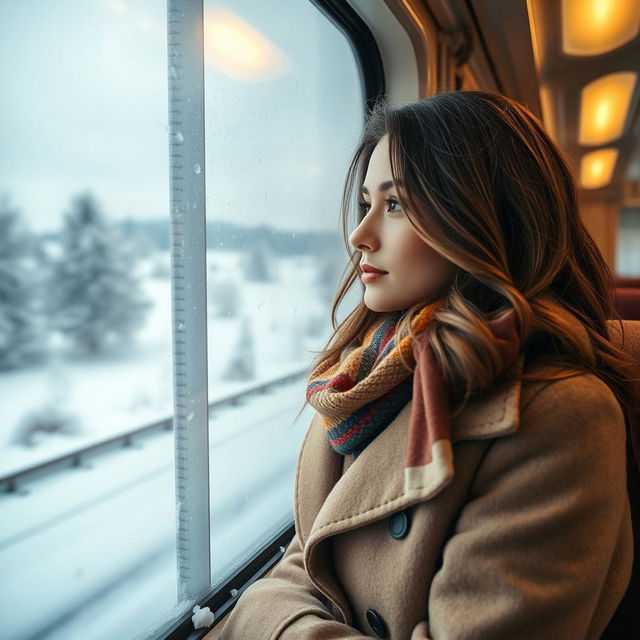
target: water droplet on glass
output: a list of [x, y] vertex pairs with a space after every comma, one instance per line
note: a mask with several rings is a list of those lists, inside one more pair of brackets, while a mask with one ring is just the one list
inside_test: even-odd
[[173, 79], [177, 79], [179, 76], [179, 70], [177, 66], [173, 65], [171, 65], [170, 68], [170, 74]]
[[185, 325], [183, 324], [185, 323], [179, 323], [178, 328], [178, 329], [182, 331], [183, 330], [184, 330]]
[[175, 133], [175, 138], [178, 143], [183, 143], [184, 139], [183, 134], [179, 131]]
[[194, 412], [190, 412], [187, 416], [187, 421], [192, 421], [194, 416]]
[[199, 164], [195, 164], [194, 167], [194, 171], [196, 174], [200, 174], [201, 172], [201, 168]]
[[231, 596], [235, 598], [237, 596], [238, 592], [238, 590], [236, 589], [232, 589], [230, 592]]
[[197, 207], [196, 203], [194, 201], [191, 206], [192, 210], [195, 210]]

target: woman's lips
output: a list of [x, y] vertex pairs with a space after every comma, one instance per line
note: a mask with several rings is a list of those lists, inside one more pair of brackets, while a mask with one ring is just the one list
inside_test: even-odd
[[364, 283], [368, 283], [376, 280], [388, 274], [385, 272], [362, 272], [361, 278]]

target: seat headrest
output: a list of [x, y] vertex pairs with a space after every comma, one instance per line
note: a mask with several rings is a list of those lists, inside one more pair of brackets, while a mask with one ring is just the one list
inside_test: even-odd
[[611, 291], [611, 302], [621, 318], [632, 320], [640, 320], [640, 288], [616, 288]]

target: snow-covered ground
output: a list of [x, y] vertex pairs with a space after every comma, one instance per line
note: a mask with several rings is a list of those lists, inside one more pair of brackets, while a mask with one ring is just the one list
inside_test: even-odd
[[[175, 501], [172, 433], [162, 432], [142, 437], [135, 447], [96, 455], [85, 467], [62, 470], [27, 484], [25, 495], [1, 495], [0, 572], [3, 578], [0, 590], [0, 637], [4, 640], [69, 640], [75, 638], [105, 640], [144, 637], [164, 623], [190, 609], [190, 602], [176, 606]], [[212, 529], [212, 584], [219, 584], [281, 526], [292, 519], [294, 470], [299, 448], [311, 416], [308, 411], [289, 429], [304, 389], [304, 380], [263, 395], [255, 396], [243, 406], [220, 409], [211, 425], [210, 506]]]
[[[144, 436], [136, 447], [100, 453], [83, 467], [59, 471], [26, 483], [21, 494], [0, 494], [0, 640], [76, 638], [141, 638], [189, 608], [188, 603], [176, 604], [174, 451], [171, 431]], [[150, 257], [143, 289], [154, 305], [134, 342], [119, 352], [93, 358], [72, 356], [61, 347], [48, 364], [0, 374], [0, 395], [3, 407], [0, 429], [0, 475], [38, 462], [114, 434], [172, 415], [171, 293], [169, 280], [150, 277], [155, 264], [169, 256], [158, 254]], [[212, 585], [221, 581], [254, 551], [257, 545], [291, 518], [294, 463], [311, 414], [308, 408], [293, 428], [289, 428], [304, 399], [304, 379], [264, 395], [250, 397], [244, 405], [217, 411], [210, 424], [211, 457]], [[314, 283], [317, 268], [307, 256], [277, 259], [275, 282], [253, 283], [242, 280], [238, 254], [211, 252], [208, 257], [209, 281], [235, 281], [240, 295], [236, 317], [216, 317], [211, 299], [208, 320], [209, 401], [308, 366], [315, 350], [320, 349], [329, 332], [328, 322], [318, 330], [318, 319], [328, 315]], [[12, 437], [32, 411], [50, 409], [70, 415], [77, 423], [77, 433], [41, 434], [31, 448], [12, 443]], [[223, 375], [245, 327], [249, 327], [255, 348], [255, 375], [252, 380], [230, 382]]]
[[[169, 279], [144, 279], [144, 292], [154, 305], [132, 344], [124, 345], [120, 351], [96, 357], [83, 357], [67, 354], [61, 346], [46, 365], [0, 373], [0, 397], [2, 401], [2, 419], [0, 423], [0, 474], [13, 471], [98, 440], [172, 415], [173, 403], [171, 333], [171, 287]], [[216, 281], [235, 282], [239, 296], [239, 308], [236, 318], [215, 317], [210, 293], [207, 335], [209, 401], [306, 367], [313, 357], [309, 350], [320, 348], [329, 331], [328, 311], [322, 307], [313, 284], [316, 273], [312, 260], [303, 256], [279, 260], [277, 279], [269, 283], [251, 283], [243, 280], [239, 266], [242, 256], [236, 253], [210, 252], [208, 258], [210, 290]], [[11, 442], [24, 421], [35, 412], [46, 414], [53, 411], [65, 413], [75, 420], [77, 433], [38, 433], [34, 439], [38, 446], [28, 447]], [[255, 378], [243, 382], [223, 380], [229, 360], [242, 336], [243, 322], [248, 322], [255, 347]], [[305, 335], [305, 327], [318, 319], [326, 321], [316, 336]], [[147, 272], [162, 259], [168, 264], [169, 255], [159, 254], [147, 266]]]

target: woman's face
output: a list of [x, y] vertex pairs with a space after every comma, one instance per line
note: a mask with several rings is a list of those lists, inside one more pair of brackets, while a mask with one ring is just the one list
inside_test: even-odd
[[[398, 191], [392, 176], [388, 145], [388, 136], [385, 135], [376, 146], [370, 159], [363, 186], [361, 201], [365, 203], [366, 214], [349, 238], [351, 245], [362, 253], [360, 262], [364, 269], [362, 278], [365, 285], [364, 302], [369, 309], [380, 312], [402, 310], [422, 301], [426, 302], [439, 294], [453, 278], [456, 267], [424, 242], [417, 234], [398, 201]], [[384, 275], [371, 275], [366, 273], [367, 265], [382, 271]]]

